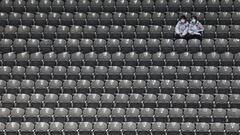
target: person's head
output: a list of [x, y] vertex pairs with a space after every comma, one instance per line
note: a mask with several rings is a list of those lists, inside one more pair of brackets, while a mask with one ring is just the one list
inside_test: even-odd
[[184, 15], [180, 17], [179, 21], [182, 23], [186, 23], [187, 21], [187, 19], [185, 15]]
[[191, 21], [192, 24], [196, 24], [197, 22], [198, 21], [196, 16], [192, 16]]

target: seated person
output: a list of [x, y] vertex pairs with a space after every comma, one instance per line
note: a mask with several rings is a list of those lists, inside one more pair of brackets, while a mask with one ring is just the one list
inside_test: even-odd
[[190, 22], [188, 32], [188, 37], [189, 35], [188, 39], [197, 39], [201, 40], [202, 38], [202, 33], [204, 30], [204, 28], [202, 24], [198, 21], [196, 16], [193, 16]]
[[188, 31], [189, 24], [187, 20], [186, 15], [185, 17], [184, 15], [180, 17], [179, 21], [178, 21], [176, 26], [175, 27], [175, 33], [176, 39], [182, 38], [187, 39]]

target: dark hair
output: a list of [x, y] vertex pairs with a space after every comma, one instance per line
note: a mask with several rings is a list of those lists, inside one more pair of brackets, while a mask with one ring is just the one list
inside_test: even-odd
[[182, 19], [187, 20], [187, 17], [184, 15], [183, 15], [178, 19], [181, 20]]
[[199, 20], [197, 18], [197, 16], [192, 16], [192, 20], [193, 19]]

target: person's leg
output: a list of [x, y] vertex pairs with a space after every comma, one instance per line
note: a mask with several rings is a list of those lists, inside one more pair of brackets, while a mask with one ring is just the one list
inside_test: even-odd
[[175, 37], [176, 39], [180, 39], [180, 37], [181, 39], [180, 34], [176, 34]]

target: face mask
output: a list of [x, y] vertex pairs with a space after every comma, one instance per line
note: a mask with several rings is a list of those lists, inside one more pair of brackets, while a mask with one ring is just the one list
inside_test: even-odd
[[181, 19], [180, 21], [181, 23], [185, 23], [185, 19]]
[[196, 23], [196, 19], [192, 19], [191, 22], [195, 24]]

